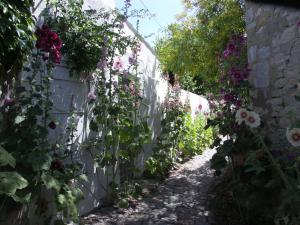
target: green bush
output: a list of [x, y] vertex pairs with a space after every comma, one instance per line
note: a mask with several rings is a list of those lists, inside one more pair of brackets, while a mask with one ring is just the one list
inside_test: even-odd
[[191, 114], [185, 114], [183, 120], [183, 127], [181, 131], [181, 137], [178, 146], [182, 154], [182, 157], [190, 157], [201, 153], [212, 144], [213, 134], [213, 130], [210, 128], [206, 130], [204, 128], [206, 124], [206, 120], [204, 116], [200, 115], [193, 119]]
[[183, 112], [185, 110], [176, 108], [166, 114], [166, 118], [162, 122], [163, 127], [161, 135], [157, 139], [157, 143], [154, 149], [154, 153], [146, 162], [145, 174], [152, 177], [157, 177], [161, 178], [165, 177], [177, 162], [182, 162], [183, 160], [202, 153], [207, 148], [212, 144], [213, 136], [213, 130], [210, 128], [205, 130], [206, 122], [204, 116], [200, 115], [195, 118], [194, 119], [190, 113]]

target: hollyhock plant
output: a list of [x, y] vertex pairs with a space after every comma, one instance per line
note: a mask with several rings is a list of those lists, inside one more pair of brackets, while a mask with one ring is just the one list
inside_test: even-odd
[[252, 111], [248, 113], [248, 117], [246, 118], [245, 123], [247, 125], [251, 128], [256, 128], [260, 126], [261, 122], [260, 117], [256, 112]]
[[292, 129], [287, 129], [286, 135], [287, 139], [291, 145], [295, 147], [299, 147], [300, 145], [300, 128], [294, 128]]

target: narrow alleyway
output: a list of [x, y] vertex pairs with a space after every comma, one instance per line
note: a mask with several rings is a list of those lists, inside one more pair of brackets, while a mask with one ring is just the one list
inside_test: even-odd
[[215, 151], [211, 150], [207, 150], [200, 156], [196, 156], [191, 160], [179, 166], [178, 170], [172, 172], [170, 176], [164, 183], [160, 185], [156, 191], [139, 202], [138, 202], [136, 206], [130, 209], [122, 211], [118, 210], [106, 210], [94, 213], [84, 218], [84, 224], [99, 225], [212, 225], [214, 224], [207, 208], [207, 190], [214, 184], [213, 171], [211, 170], [209, 161]]

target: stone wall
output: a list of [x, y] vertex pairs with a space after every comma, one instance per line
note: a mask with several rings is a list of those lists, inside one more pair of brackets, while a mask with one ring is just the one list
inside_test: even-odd
[[300, 102], [297, 102], [294, 96], [297, 92], [297, 86], [300, 76], [300, 29], [297, 25], [300, 18], [300, 10], [282, 6], [258, 3], [248, 1], [246, 4], [246, 16], [248, 44], [248, 56], [249, 66], [251, 70], [250, 82], [252, 85], [252, 94], [254, 101], [254, 109], [259, 112], [266, 123], [267, 130], [270, 132], [274, 147], [279, 147], [286, 144], [285, 135], [286, 128], [290, 125], [290, 121], [287, 117], [287, 114], [300, 118]]

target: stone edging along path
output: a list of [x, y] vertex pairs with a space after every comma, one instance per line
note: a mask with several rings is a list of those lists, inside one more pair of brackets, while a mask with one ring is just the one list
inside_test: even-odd
[[88, 225], [215, 225], [207, 208], [208, 192], [215, 180], [213, 172], [210, 168], [210, 163], [209, 161], [215, 152], [214, 150], [206, 150], [202, 155], [197, 156], [185, 163], [178, 166], [179, 169], [171, 172], [170, 176], [152, 193], [148, 196], [137, 202], [134, 207], [124, 210], [118, 210], [114, 209], [97, 211], [83, 218], [83, 224]]

